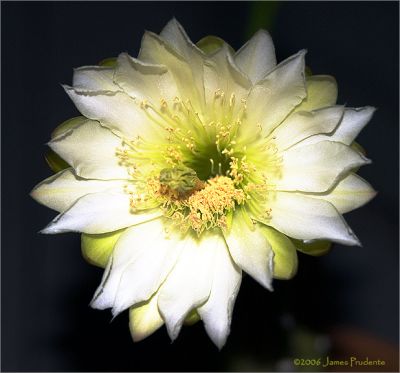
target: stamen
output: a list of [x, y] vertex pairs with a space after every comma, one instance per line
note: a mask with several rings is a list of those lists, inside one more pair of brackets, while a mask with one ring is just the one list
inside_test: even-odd
[[[125, 192], [129, 194], [131, 209], [135, 211], [153, 206], [162, 208], [165, 216], [184, 229], [191, 229], [200, 234], [205, 230], [217, 227], [224, 228], [227, 224], [227, 215], [239, 205], [246, 203], [246, 209], [250, 210], [249, 219], [253, 216], [264, 217], [270, 216], [271, 212], [265, 200], [273, 195], [277, 178], [281, 177], [282, 159], [272, 137], [264, 138], [260, 136], [246, 146], [245, 140], [241, 135], [240, 128], [248, 120], [246, 116], [247, 105], [246, 99], [238, 97], [233, 93], [217, 89], [206, 105], [206, 110], [194, 99], [176, 97], [167, 101], [164, 97], [154, 104], [146, 100], [136, 101], [151, 123], [161, 128], [162, 139], [150, 142], [143, 139], [123, 139], [122, 146], [115, 150], [120, 165], [126, 167], [133, 180], [135, 187], [127, 185]], [[261, 130], [261, 123], [254, 124]], [[202, 181], [196, 175], [201, 175]], [[190, 165], [191, 169], [183, 165]]]

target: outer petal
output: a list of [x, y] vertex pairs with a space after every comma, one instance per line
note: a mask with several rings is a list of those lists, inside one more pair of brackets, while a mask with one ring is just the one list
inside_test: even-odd
[[340, 179], [340, 177], [356, 167], [370, 163], [368, 159], [344, 144], [328, 141], [323, 141], [318, 143], [304, 146], [297, 146], [282, 153], [281, 179], [276, 180], [276, 190], [287, 191], [325, 192]]
[[[273, 252], [271, 246], [263, 232], [258, 225], [255, 225], [245, 216], [246, 212], [241, 208], [236, 211], [233, 217], [232, 226], [229, 232], [225, 232], [224, 235], [234, 262], [241, 268], [249, 274], [262, 285], [272, 291], [271, 283], [273, 274]], [[248, 226], [252, 224], [251, 228]]]
[[268, 32], [264, 30], [259, 30], [251, 39], [238, 50], [235, 56], [235, 61], [241, 70], [248, 75], [252, 82], [254, 84], [261, 80], [267, 72], [276, 66], [276, 59], [274, 47], [272, 39]]
[[[224, 40], [216, 36], [212, 35], [208, 35], [199, 40], [196, 44], [196, 45], [202, 52], [208, 56], [212, 55], [225, 45], [227, 44]], [[232, 48], [230, 46], [230, 51], [234, 52]]]
[[338, 141], [343, 143], [349, 145], [353, 142], [360, 132], [366, 125], [371, 119], [376, 109], [376, 108], [368, 106], [360, 108], [348, 108], [345, 112], [343, 119], [340, 125], [332, 135], [333, 141]]
[[[113, 307], [112, 311], [114, 315], [137, 303], [148, 300], [159, 287], [174, 266], [183, 246], [181, 239], [177, 233], [167, 236], [165, 223], [163, 219], [157, 219], [144, 224], [138, 225], [130, 228], [120, 237], [113, 253], [112, 266], [105, 272], [102, 283], [99, 287], [92, 303], [92, 307], [101, 309]], [[147, 240], [151, 237], [151, 241]]]
[[359, 241], [341, 216], [331, 203], [299, 193], [281, 192], [275, 192], [266, 205], [266, 207], [272, 210], [269, 219], [264, 220], [264, 222], [290, 237], [298, 239], [309, 240], [328, 239], [346, 245], [359, 245]]
[[122, 191], [120, 192], [102, 192], [85, 195], [78, 200], [67, 210], [55, 218], [41, 233], [52, 234], [75, 231], [92, 234], [99, 234], [113, 231], [133, 225], [139, 224], [146, 221], [151, 220], [162, 215], [161, 211], [157, 210], [153, 210], [140, 213], [132, 213], [130, 210], [130, 202], [129, 195]]
[[343, 117], [344, 109], [342, 106], [334, 106], [310, 112], [299, 111], [292, 114], [280, 125], [273, 131], [270, 137], [272, 137], [279, 150], [284, 150], [293, 145], [313, 135], [332, 132], [339, 123]]
[[113, 82], [114, 68], [109, 67], [93, 66], [85, 66], [75, 69], [74, 68], [73, 81], [73, 87], [84, 90], [104, 91], [115, 91], [120, 90], [118, 86]]
[[46, 179], [40, 183], [32, 190], [31, 195], [35, 200], [42, 204], [59, 212], [63, 212], [69, 208], [80, 198], [85, 195], [92, 193], [120, 190], [122, 192], [124, 182], [115, 180], [114, 181], [88, 180], [77, 177], [70, 167]]
[[266, 136], [277, 126], [281, 123], [288, 114], [302, 101], [306, 94], [304, 75], [304, 61], [305, 51], [302, 51], [290, 57], [281, 63], [274, 69], [261, 81], [254, 86], [250, 92], [247, 101], [247, 111], [249, 118], [248, 131], [254, 132], [257, 124], [261, 125], [262, 134]]
[[47, 163], [51, 170], [55, 173], [57, 173], [70, 167], [71, 166], [56, 153], [50, 149], [46, 152], [45, 157], [45, 159]]
[[51, 134], [51, 139], [55, 138], [64, 133], [88, 121], [88, 119], [83, 116], [77, 116], [79, 117], [74, 117], [67, 120], [62, 123], [55, 128]]
[[237, 294], [239, 290], [241, 281], [241, 270], [234, 263], [231, 258], [227, 247], [218, 246], [218, 249], [216, 253], [213, 280], [210, 296], [206, 303], [198, 308], [198, 312], [205, 325], [205, 329], [210, 337], [220, 350], [225, 343], [230, 331], [230, 326], [232, 317], [232, 313]]
[[140, 107], [140, 103], [136, 102], [126, 94], [122, 92], [100, 91], [84, 91], [66, 86], [64, 86], [65, 90], [81, 113], [89, 119], [98, 120], [104, 126], [112, 130], [118, 135], [132, 139], [140, 136], [144, 137], [154, 133], [153, 124], [146, 116], [144, 111]]
[[367, 106], [360, 108], [346, 108], [343, 118], [340, 124], [336, 129], [331, 135], [319, 135], [311, 137], [305, 140], [305, 144], [310, 144], [325, 140], [328, 140], [340, 142], [349, 145], [353, 142], [360, 132], [366, 125], [371, 119], [376, 109], [373, 107]]
[[170, 102], [179, 94], [174, 80], [171, 74], [165, 66], [161, 65], [154, 65], [145, 63], [133, 58], [126, 53], [121, 53], [118, 58], [118, 62], [114, 77], [115, 82], [131, 97], [140, 100], [147, 100], [154, 103], [156, 105], [160, 105], [160, 100], [163, 99]]
[[84, 123], [63, 133], [49, 142], [48, 145], [57, 153], [69, 164], [74, 168], [77, 175], [87, 178], [106, 179], [129, 179], [130, 177], [126, 168], [119, 164], [119, 159], [116, 155], [116, 149], [122, 146], [122, 140], [108, 129], [103, 127], [97, 122], [87, 119]]
[[129, 315], [129, 325], [131, 334], [134, 341], [138, 342], [146, 338], [152, 334], [164, 324], [158, 309], [158, 293], [155, 293], [151, 299], [145, 302], [130, 308]]
[[336, 81], [334, 77], [326, 75], [316, 75], [312, 76], [306, 77], [306, 82], [307, 96], [295, 110], [296, 111], [310, 111], [329, 106], [332, 106], [336, 104], [338, 91]]
[[307, 241], [292, 239], [292, 241], [295, 246], [297, 250], [305, 254], [315, 256], [320, 256], [325, 254], [330, 250], [332, 246], [332, 242], [328, 241], [320, 240], [305, 240]]
[[345, 213], [360, 207], [368, 202], [376, 195], [376, 191], [371, 187], [372, 186], [359, 176], [355, 174], [351, 174], [342, 180], [328, 193], [313, 195], [313, 197], [320, 198], [333, 204], [340, 213]]
[[273, 264], [274, 262], [273, 269], [274, 278], [283, 279], [289, 279], [293, 277], [297, 272], [298, 260], [297, 256], [296, 249], [291, 240], [283, 234], [270, 227], [266, 226], [262, 226], [261, 228], [263, 232], [271, 246], [274, 253]]
[[185, 240], [185, 246], [179, 259], [174, 269], [170, 274], [160, 290], [158, 304], [160, 312], [166, 324], [168, 333], [173, 341], [178, 335], [183, 322], [190, 311], [198, 307], [206, 301], [209, 297], [211, 289], [215, 264], [215, 255], [218, 250], [226, 249], [223, 237], [215, 232], [201, 234], [203, 235], [199, 238], [194, 236], [187, 236]]

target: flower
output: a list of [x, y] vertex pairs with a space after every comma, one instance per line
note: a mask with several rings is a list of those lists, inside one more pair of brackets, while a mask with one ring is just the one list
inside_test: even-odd
[[318, 256], [328, 250], [330, 241], [355, 246], [360, 243], [341, 215], [361, 206], [376, 194], [369, 184], [355, 173], [358, 167], [370, 163], [353, 141], [373, 115], [374, 107], [348, 108], [336, 104], [337, 93], [336, 82], [332, 77], [323, 75], [305, 76], [305, 50], [277, 64], [271, 38], [266, 31], [260, 30], [237, 52], [219, 38], [210, 36], [193, 45], [179, 23], [173, 18], [159, 35], [149, 32], [144, 34], [138, 59], [122, 52], [116, 61], [108, 61], [108, 66], [86, 66], [74, 70], [73, 87], [63, 87], [82, 115], [64, 123], [56, 129], [48, 144], [69, 166], [36, 186], [32, 192], [33, 199], [61, 213], [41, 232], [51, 234], [72, 231], [82, 232], [82, 252], [89, 262], [106, 268], [91, 304], [95, 309], [111, 308], [114, 316], [130, 308], [130, 327], [134, 341], [142, 340], [165, 323], [172, 341], [177, 337], [183, 324], [202, 320], [209, 336], [220, 349], [229, 334], [233, 308], [244, 271], [270, 291], [272, 278], [287, 279], [293, 277], [297, 269], [297, 250]]

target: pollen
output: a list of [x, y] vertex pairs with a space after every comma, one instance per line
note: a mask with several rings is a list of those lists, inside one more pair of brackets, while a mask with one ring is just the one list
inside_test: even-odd
[[182, 231], [186, 231], [190, 228], [199, 235], [205, 230], [217, 227], [226, 228], [226, 215], [238, 205], [243, 204], [246, 200], [246, 194], [242, 189], [236, 188], [232, 179], [226, 176], [217, 176], [203, 183], [193, 183], [192, 189], [183, 193], [176, 193], [176, 189], [166, 188], [164, 183], [159, 183], [157, 187], [153, 180], [152, 186], [158, 188], [154, 190], [159, 199], [163, 200], [162, 205], [166, 216], [170, 217]]

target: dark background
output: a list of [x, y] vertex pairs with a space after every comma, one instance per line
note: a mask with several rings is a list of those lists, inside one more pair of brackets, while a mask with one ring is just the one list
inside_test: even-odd
[[[396, 368], [398, 335], [398, 62], [398, 2], [285, 2], [281, 3], [225, 2], [164, 2], [40, 3], [2, 2], [1, 36], [2, 40], [2, 91], [1, 168], [2, 172], [1, 331], [1, 369], [9, 371], [150, 371], [292, 370], [291, 358], [301, 356], [313, 358], [335, 353], [363, 358], [371, 352]], [[55, 216], [54, 212], [34, 202], [28, 194], [34, 185], [51, 174], [43, 157], [51, 131], [61, 122], [78, 114], [59, 83], [71, 83], [73, 67], [95, 64], [104, 58], [126, 51], [136, 56], [144, 29], [160, 32], [165, 23], [175, 15], [195, 42], [206, 34], [215, 34], [225, 39], [237, 50], [259, 26], [269, 28], [274, 40], [279, 61], [303, 48], [309, 49], [306, 59], [314, 74], [331, 74], [337, 78], [339, 89], [339, 103], [355, 107], [369, 105], [378, 107], [377, 113], [358, 139], [374, 163], [359, 171], [380, 193], [365, 207], [348, 214], [346, 218], [362, 242], [364, 247], [346, 247], [338, 245], [325, 257], [316, 258], [299, 255], [299, 272], [292, 281], [275, 281], [275, 291], [271, 294], [248, 277], [244, 278], [234, 312], [231, 335], [220, 353], [208, 338], [201, 323], [183, 329], [178, 339], [171, 345], [164, 327], [142, 343], [133, 344], [129, 333], [127, 311], [111, 322], [111, 312], [92, 310], [88, 305], [102, 275], [102, 270], [85, 263], [80, 254], [80, 238], [78, 234], [47, 236], [36, 233]]]

